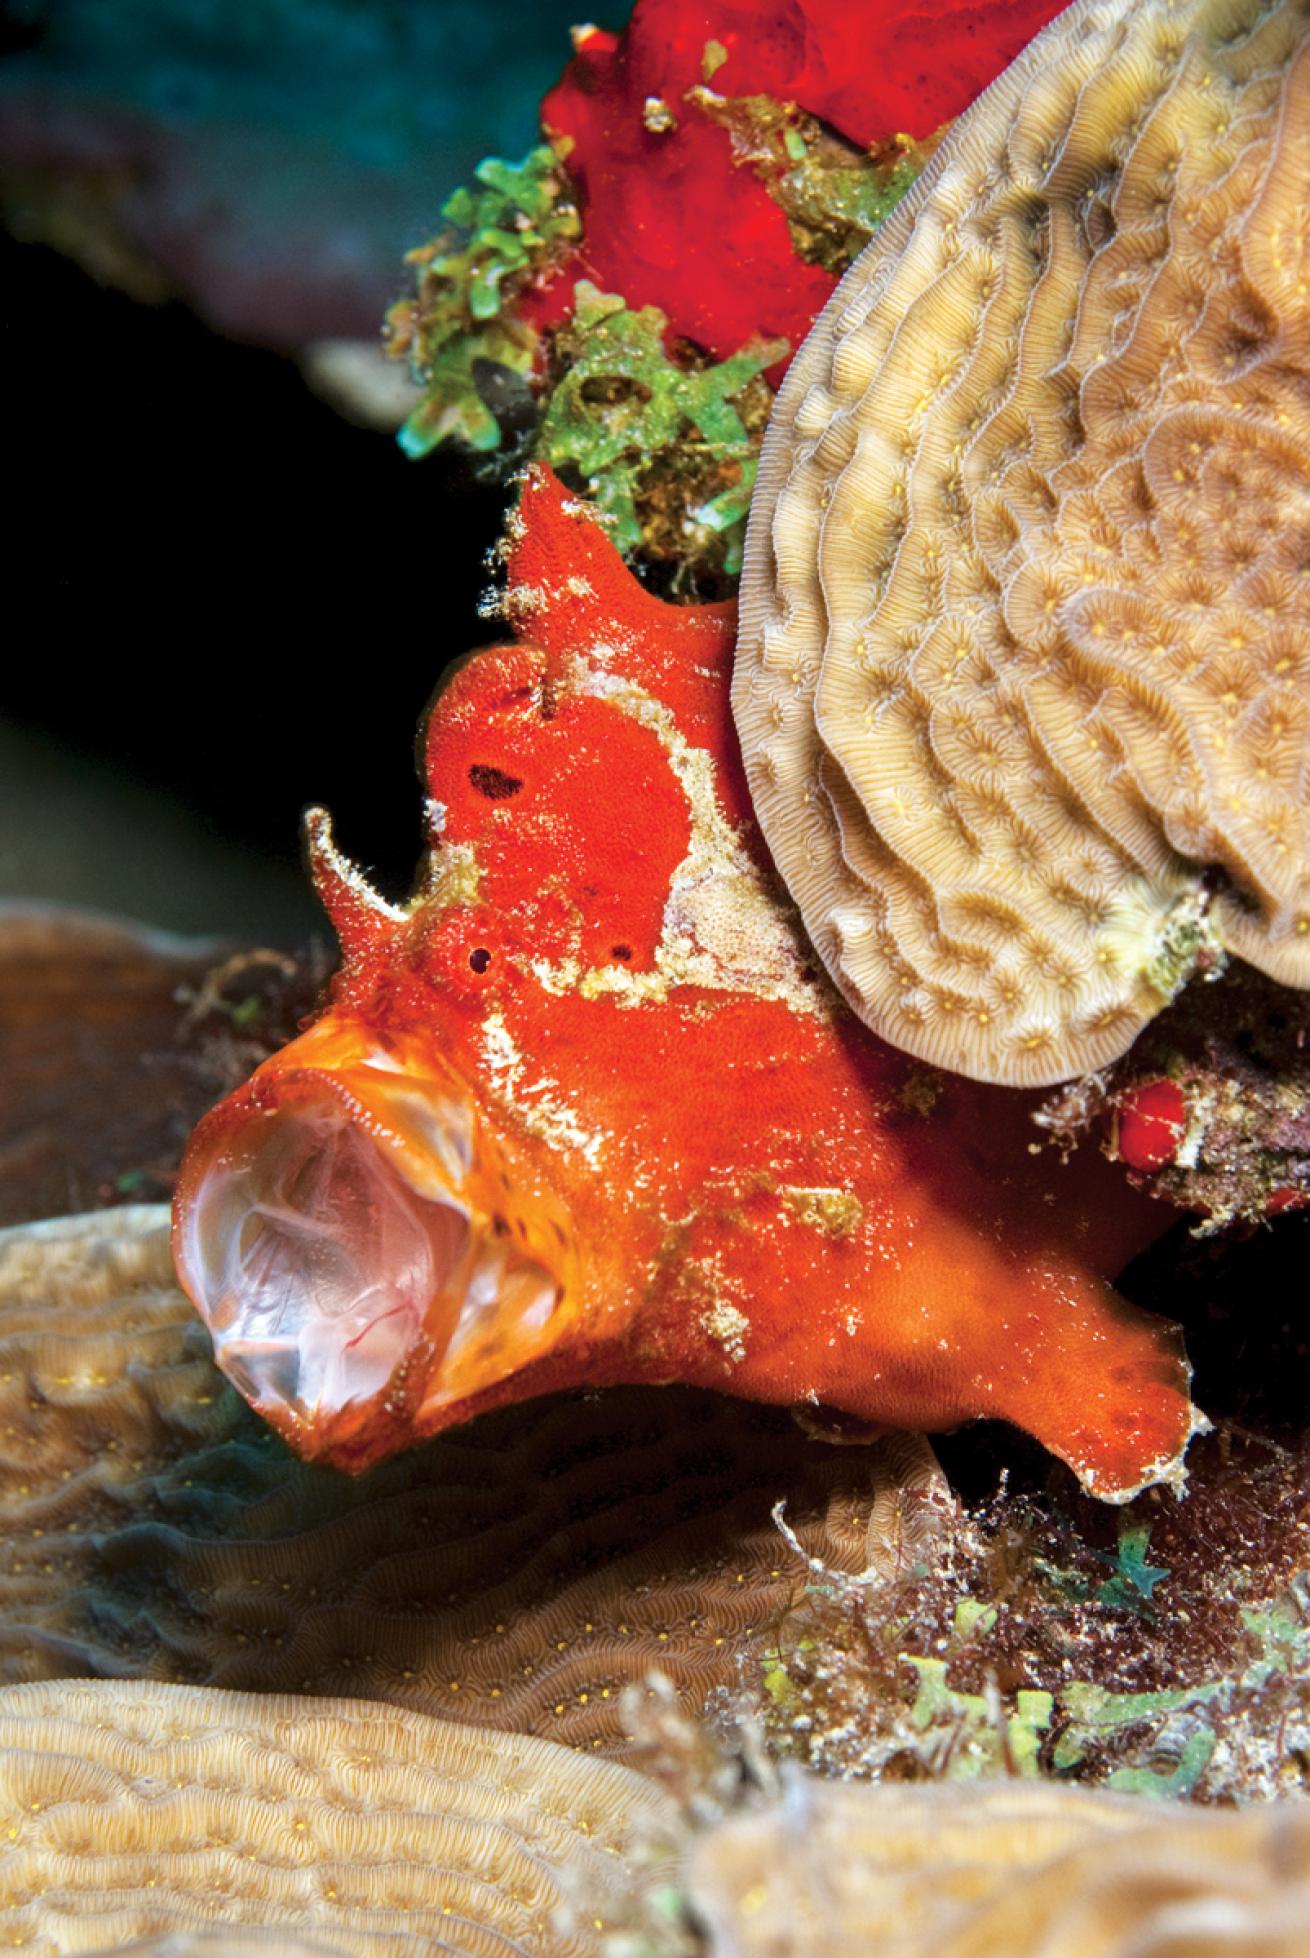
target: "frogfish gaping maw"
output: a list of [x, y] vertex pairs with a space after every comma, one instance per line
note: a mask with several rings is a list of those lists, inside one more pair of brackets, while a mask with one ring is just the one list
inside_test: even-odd
[[941, 1430], [979, 1416], [1005, 1417], [1036, 1436], [1100, 1496], [1121, 1501], [1151, 1481], [1175, 1479], [1196, 1422], [1178, 1332], [1124, 1303], [1104, 1280], [1155, 1233], [1150, 1211], [1098, 1157], [1066, 1166], [1033, 1147], [1028, 1096], [934, 1073], [881, 1043], [840, 1004], [778, 891], [750, 811], [729, 710], [734, 608], [669, 605], [643, 591], [586, 508], [537, 467], [513, 522], [507, 606], [518, 640], [471, 656], [433, 703], [424, 740], [431, 850], [420, 890], [406, 909], [386, 905], [335, 849], [322, 813], [309, 817], [313, 872], [344, 949], [326, 1012], [200, 1124], [184, 1161], [174, 1217], [177, 1266], [231, 1380], [300, 1453], [354, 1469], [485, 1409], [571, 1385], [677, 1381], [893, 1426]]

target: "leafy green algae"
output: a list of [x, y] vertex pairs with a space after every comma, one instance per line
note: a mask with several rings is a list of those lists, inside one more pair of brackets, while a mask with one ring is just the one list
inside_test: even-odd
[[[540, 425], [538, 454], [567, 479], [578, 478], [610, 522], [613, 540], [626, 554], [635, 554], [661, 524], [660, 501], [676, 506], [680, 550], [704, 558], [719, 556], [727, 573], [740, 569], [741, 544], [757, 465], [758, 439], [771, 395], [751, 385], [789, 350], [785, 341], [759, 342], [718, 364], [676, 363], [666, 348], [667, 320], [657, 308], [629, 309], [623, 300], [580, 281], [574, 318], [561, 337], [565, 365]], [[669, 496], [674, 463], [682, 493]]]
[[1091, 1580], [1079, 1572], [1044, 1563], [1039, 1567], [1051, 1584], [1053, 1593], [1075, 1601], [1090, 1600], [1098, 1604], [1143, 1615], [1148, 1613], [1156, 1586], [1170, 1575], [1166, 1566], [1147, 1563], [1151, 1530], [1149, 1524], [1139, 1523], [1129, 1515], [1120, 1517], [1117, 1548], [1114, 1554], [1096, 1553], [1100, 1562], [1109, 1568], [1110, 1576], [1099, 1581]]
[[544, 144], [517, 165], [490, 158], [478, 167], [476, 187], [457, 190], [442, 208], [447, 227], [435, 242], [409, 255], [418, 270], [416, 295], [392, 307], [387, 326], [392, 355], [408, 358], [426, 393], [399, 433], [401, 446], [414, 459], [453, 439], [488, 457], [498, 451], [524, 459], [495, 409], [508, 398], [518, 404], [520, 423], [531, 424], [530, 450], [597, 503], [624, 553], [680, 563], [690, 561], [732, 578], [737, 573], [761, 436], [773, 398], [763, 373], [790, 352], [785, 340], [756, 341], [723, 362], [705, 361], [686, 343], [670, 344], [667, 318], [656, 308], [629, 309], [623, 299], [579, 280], [571, 317], [548, 337], [519, 315], [517, 300], [563, 265], [582, 231], [568, 178], [553, 150]]
[[[774, 396], [766, 374], [792, 351], [784, 341], [749, 343], [717, 363], [669, 334], [667, 318], [653, 306], [639, 309], [580, 280], [571, 316], [538, 326], [523, 298], [560, 275], [583, 235], [582, 219], [562, 155], [544, 144], [517, 165], [489, 158], [442, 209], [445, 230], [409, 257], [417, 269], [417, 292], [391, 309], [388, 325], [391, 352], [408, 359], [426, 394], [401, 431], [401, 445], [414, 458], [450, 440], [514, 467], [530, 457], [546, 461], [603, 511], [624, 554], [667, 568], [673, 591], [718, 592], [737, 577], [761, 439]], [[839, 275], [917, 177], [928, 148], [897, 137], [877, 152], [861, 152], [795, 106], [765, 97], [723, 98], [707, 87], [690, 90], [685, 103], [727, 130], [737, 161], [753, 169], [785, 212], [797, 255]]]
[[818, 264], [838, 276], [845, 271], [915, 181], [933, 147], [898, 134], [874, 151], [862, 152], [794, 103], [777, 101], [767, 96], [723, 97], [706, 87], [691, 90], [687, 99], [729, 134], [737, 161], [752, 168], [786, 216], [794, 250], [807, 263]]
[[1055, 1703], [1051, 1694], [1043, 1689], [1019, 1689], [1010, 1704], [1004, 1706], [996, 1693], [963, 1693], [949, 1686], [947, 1659], [907, 1656], [905, 1663], [917, 1674], [918, 1687], [908, 1718], [913, 1730], [937, 1743], [936, 1752], [925, 1757], [951, 1779], [976, 1779], [986, 1773], [1005, 1772], [1028, 1779], [1037, 1775], [1043, 1736], [1052, 1724]]
[[[773, 1749], [821, 1772], [862, 1778], [971, 1780], [988, 1775], [1075, 1780], [1152, 1798], [1228, 1802], [1303, 1791], [1310, 1785], [1310, 1560], [1302, 1457], [1279, 1450], [1236, 1471], [1220, 1443], [1201, 1465], [1185, 1505], [1163, 1507], [1146, 1498], [1120, 1515], [1115, 1549], [1107, 1550], [1046, 1499], [999, 1497], [977, 1512], [960, 1505], [927, 1555], [894, 1572], [811, 1571], [804, 1594], [783, 1620], [765, 1668], [759, 1713]], [[1169, 1539], [1154, 1550], [1153, 1531]]]
[[421, 457], [445, 440], [456, 438], [484, 454], [500, 446], [501, 428], [479, 389], [479, 363], [526, 377], [538, 356], [539, 335], [515, 314], [512, 301], [532, 282], [548, 276], [581, 235], [581, 222], [569, 183], [552, 148], [542, 144], [517, 165], [490, 157], [476, 167], [476, 186], [456, 189], [441, 208], [446, 228], [433, 242], [409, 254], [408, 261], [418, 268], [416, 295], [393, 306], [387, 320], [391, 352], [407, 358], [426, 389], [425, 399], [404, 424], [399, 440], [410, 457]]

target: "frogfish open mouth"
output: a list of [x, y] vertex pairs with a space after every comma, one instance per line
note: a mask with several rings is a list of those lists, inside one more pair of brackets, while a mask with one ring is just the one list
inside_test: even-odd
[[348, 1017], [329, 1015], [221, 1107], [199, 1133], [189, 1158], [177, 1252], [191, 1293], [212, 1331], [217, 1361], [246, 1398], [274, 1423], [296, 1430], [311, 1419], [315, 1453], [374, 1454], [404, 1442], [415, 1421], [440, 1426], [440, 1408], [470, 1396], [485, 1379], [549, 1350], [560, 1334], [572, 1258], [565, 1214], [547, 1200], [517, 1202], [506, 1156], [477, 1110], [473, 1090], [424, 1043]]
[[385, 903], [337, 850], [321, 811], [308, 819], [312, 871], [342, 944], [343, 961], [323, 1015], [199, 1125], [184, 1160], [174, 1213], [177, 1267], [233, 1383], [303, 1454], [355, 1468], [484, 1409], [564, 1386], [679, 1381], [809, 1410], [814, 1421], [940, 1429], [986, 1414], [1026, 1427], [1110, 1500], [1176, 1475], [1196, 1418], [1178, 1332], [1120, 1300], [1105, 1280], [1158, 1230], [1157, 1214], [1104, 1161], [1035, 1151], [1028, 1096], [936, 1073], [885, 1045], [846, 1010], [812, 953], [755, 829], [730, 713], [733, 606], [670, 606], [641, 588], [586, 507], [540, 467], [529, 471], [512, 531], [506, 606], [518, 638], [468, 658], [436, 696], [424, 738], [430, 852], [418, 893], [405, 908]]

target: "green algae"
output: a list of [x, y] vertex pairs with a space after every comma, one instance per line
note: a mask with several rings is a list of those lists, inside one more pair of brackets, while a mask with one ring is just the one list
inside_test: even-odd
[[959, 1504], [910, 1567], [857, 1573], [809, 1567], [804, 1593], [784, 1618], [764, 1666], [759, 1712], [772, 1751], [819, 1772], [857, 1778], [973, 1780], [986, 1775], [1078, 1781], [1157, 1799], [1232, 1802], [1302, 1791], [1310, 1784], [1310, 1544], [1306, 1541], [1304, 1458], [1254, 1441], [1240, 1469], [1222, 1440], [1207, 1451], [1184, 1504], [1163, 1506], [1147, 1497], [1120, 1514], [1113, 1548], [1104, 1547], [1105, 1519], [1080, 1509], [1081, 1521], [1046, 1498], [999, 1495], [976, 1511]]
[[1169, 1576], [1168, 1567], [1148, 1564], [1146, 1557], [1151, 1532], [1149, 1524], [1121, 1520], [1113, 1575], [1094, 1592], [1098, 1602], [1133, 1609], [1150, 1603], [1157, 1585]]
[[1143, 970], [1146, 983], [1166, 1002], [1172, 1001], [1199, 969], [1213, 975], [1221, 972], [1226, 962], [1226, 954], [1209, 914], [1208, 894], [1189, 892], [1172, 907]]
[[613, 541], [629, 556], [644, 547], [658, 491], [680, 482], [681, 548], [701, 558], [717, 557], [729, 574], [738, 570], [747, 512], [756, 471], [761, 400], [749, 406], [743, 398], [765, 369], [788, 352], [785, 341], [759, 342], [718, 363], [676, 362], [666, 346], [668, 322], [658, 308], [629, 309], [620, 297], [603, 294], [586, 281], [577, 284], [575, 317], [561, 336], [564, 367], [541, 423], [537, 453], [567, 480], [579, 481], [609, 521]]
[[399, 439], [406, 453], [417, 459], [452, 437], [485, 454], [501, 446], [501, 428], [479, 389], [479, 364], [525, 376], [532, 372], [539, 350], [539, 334], [514, 313], [513, 301], [529, 284], [544, 279], [566, 257], [581, 233], [581, 223], [570, 185], [553, 148], [541, 144], [518, 164], [490, 157], [477, 166], [475, 186], [459, 187], [441, 207], [446, 229], [431, 243], [408, 255], [417, 269], [417, 294], [393, 307], [387, 321], [392, 354], [408, 357], [415, 374], [425, 387], [425, 398], [404, 424]]
[[[425, 395], [400, 432], [401, 446], [415, 459], [451, 440], [508, 469], [533, 458], [545, 461], [602, 511], [623, 554], [666, 569], [673, 594], [712, 595], [730, 589], [740, 569], [746, 518], [773, 393], [767, 373], [793, 351], [784, 340], [751, 342], [719, 362], [671, 336], [665, 315], [579, 280], [572, 314], [540, 329], [523, 311], [523, 296], [560, 274], [584, 233], [563, 155], [544, 144], [517, 165], [490, 158], [443, 206], [444, 231], [409, 257], [417, 269], [417, 294], [393, 307], [388, 322], [391, 352], [408, 359]], [[862, 152], [795, 106], [765, 97], [725, 98], [702, 86], [688, 91], [684, 106], [727, 130], [737, 162], [750, 167], [784, 209], [798, 257], [840, 274], [914, 181], [929, 148], [898, 137], [876, 152]], [[701, 63], [707, 82], [725, 57], [712, 40]]]
[[1169, 1577], [1168, 1567], [1146, 1562], [1152, 1526], [1136, 1521], [1130, 1514], [1120, 1517], [1118, 1543], [1115, 1554], [1099, 1553], [1100, 1559], [1111, 1571], [1109, 1578], [1096, 1582], [1077, 1572], [1042, 1563], [1041, 1568], [1054, 1593], [1075, 1601], [1090, 1600], [1101, 1605], [1142, 1614], [1148, 1612], [1156, 1586]]
[[1236, 1673], [1175, 1690], [1137, 1693], [1110, 1692], [1088, 1682], [1072, 1681], [1061, 1697], [1069, 1721], [1052, 1753], [1053, 1770], [1063, 1772], [1079, 1767], [1105, 1739], [1131, 1734], [1138, 1761], [1111, 1770], [1105, 1784], [1116, 1791], [1164, 1797], [1191, 1796], [1214, 1760], [1222, 1740], [1241, 1719], [1244, 1707], [1258, 1704], [1272, 1686], [1310, 1686], [1310, 1626], [1301, 1615], [1294, 1587], [1271, 1607], [1243, 1612], [1243, 1621], [1256, 1646], [1256, 1657]]
[[911, 1728], [931, 1741], [925, 1757], [945, 1778], [970, 1781], [989, 1773], [1007, 1773], [1024, 1779], [1038, 1775], [1043, 1736], [1051, 1726], [1055, 1707], [1053, 1696], [1043, 1689], [1019, 1689], [1009, 1705], [1003, 1705], [995, 1691], [981, 1694], [957, 1691], [948, 1684], [949, 1659], [908, 1656], [906, 1662], [917, 1675], [918, 1686], [908, 1717]]
[[862, 151], [794, 103], [777, 101], [767, 96], [724, 97], [705, 87], [690, 90], [687, 100], [729, 134], [737, 162], [752, 168], [786, 216], [794, 250], [804, 262], [820, 265], [837, 276], [845, 271], [916, 180], [933, 147], [899, 134], [874, 150]]

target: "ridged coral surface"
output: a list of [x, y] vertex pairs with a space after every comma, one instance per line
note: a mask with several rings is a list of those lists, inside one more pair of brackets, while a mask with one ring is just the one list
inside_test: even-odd
[[817, 946], [855, 1008], [890, 1040], [932, 1062], [985, 1079], [1033, 1083], [1069, 1078], [1119, 1055], [1196, 964], [1226, 947], [1288, 985], [1310, 985], [1310, 534], [1305, 521], [1310, 331], [1304, 216], [1310, 63], [1303, 10], [1242, 0], [1149, 0], [1130, 9], [1082, 0], [1054, 23], [955, 127], [927, 172], [852, 270], [791, 369], [766, 441], [745, 572], [735, 705], [758, 815]]
[[601, 1399], [562, 1398], [487, 1420], [356, 1480], [297, 1463], [213, 1369], [207, 1338], [171, 1278], [165, 1212], [146, 1206], [0, 1233], [0, 1680], [11, 1682], [90, 1672], [245, 1688], [383, 1698], [431, 1713], [543, 1735], [590, 1750], [623, 1751], [620, 1693], [658, 1664], [695, 1712], [769, 1636], [799, 1581], [768, 1511], [784, 1493], [808, 1551], [852, 1571], [863, 1564], [865, 1472], [856, 1452], [807, 1441], [785, 1416], [691, 1392], [620, 1391]]
[[718, 1958], [829, 1958], [829, 1954], [886, 1954], [886, 1958], [1207, 1958], [1239, 1952], [1263, 1958], [1303, 1958], [1310, 1950], [1310, 1825], [1300, 1807], [1205, 1815], [1062, 1788], [860, 1787], [798, 1781], [777, 1807], [728, 1819], [693, 1848], [687, 1869], [688, 1894]]
[[0, 905], [0, 1227], [112, 1200], [132, 1188], [149, 1197], [165, 1197], [181, 1145], [218, 1083], [208, 1083], [194, 1053], [183, 1053], [178, 1042], [178, 988], [198, 986], [217, 956], [215, 944], [188, 942], [79, 912]]
[[628, 1887], [624, 1857], [672, 1822], [671, 1806], [649, 1779], [537, 1739], [448, 1724], [400, 1709], [355, 1701], [201, 1691], [148, 1683], [79, 1681], [16, 1687], [0, 1692], [0, 1794], [7, 1820], [0, 1842], [0, 1911], [6, 1939], [39, 1957], [107, 1949], [174, 1929], [254, 1927], [371, 1958], [516, 1958], [582, 1958], [601, 1949], [605, 1900]]

